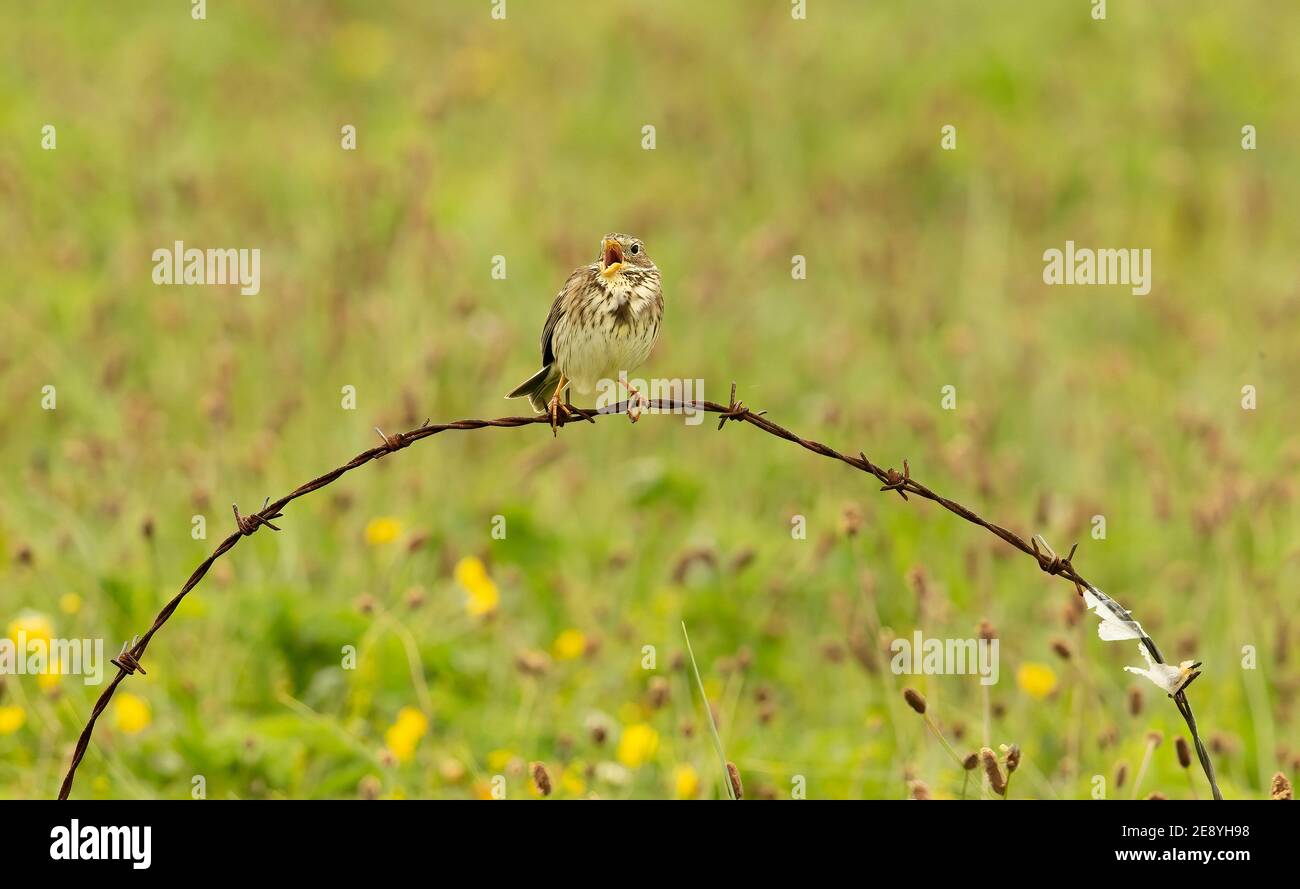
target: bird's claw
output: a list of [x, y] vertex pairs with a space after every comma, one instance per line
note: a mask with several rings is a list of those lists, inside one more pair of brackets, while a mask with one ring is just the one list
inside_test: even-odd
[[[629, 394], [627, 405], [626, 414], [629, 418], [630, 422], [634, 424], [638, 421], [643, 411], [649, 407], [649, 403], [645, 396], [636, 389], [628, 387]], [[633, 411], [634, 405], [636, 406], [636, 412]]]
[[[548, 401], [548, 410], [553, 437], [557, 436], [558, 427], [564, 425], [564, 422], [574, 416], [574, 411], [566, 404], [560, 400], [558, 394]], [[561, 412], [563, 412], [564, 419], [560, 418]]]

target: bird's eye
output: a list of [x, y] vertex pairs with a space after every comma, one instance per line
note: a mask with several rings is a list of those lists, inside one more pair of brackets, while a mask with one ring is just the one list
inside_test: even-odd
[[640, 250], [640, 246], [634, 243], [631, 247], [631, 251], [630, 251], [633, 255], [638, 254]]

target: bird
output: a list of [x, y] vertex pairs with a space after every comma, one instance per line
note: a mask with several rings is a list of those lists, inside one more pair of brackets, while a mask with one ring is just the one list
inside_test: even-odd
[[[629, 394], [626, 412], [633, 423], [648, 403], [643, 395], [628, 383], [626, 376], [646, 360], [657, 340], [664, 311], [660, 272], [639, 238], [616, 232], [602, 236], [598, 261], [573, 270], [555, 299], [541, 334], [542, 368], [508, 394], [507, 399], [526, 397], [536, 414], [548, 413], [554, 436], [560, 415], [575, 416], [568, 403], [570, 391], [587, 394], [602, 380], [621, 379]], [[639, 411], [633, 413], [634, 399]]]

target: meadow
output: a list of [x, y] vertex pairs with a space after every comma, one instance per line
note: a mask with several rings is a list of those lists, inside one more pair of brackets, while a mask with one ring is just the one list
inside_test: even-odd
[[[140, 632], [244, 513], [378, 444], [375, 432], [528, 410], [501, 397], [538, 368], [537, 338], [556, 290], [612, 230], [640, 236], [665, 276], [666, 315], [659, 345], [638, 376], [703, 381], [703, 398], [726, 403], [733, 380], [745, 404], [802, 435], [901, 470], [1027, 538], [1038, 533], [1137, 618], [1170, 658], [1204, 663], [1189, 694], [1226, 798], [1268, 798], [1275, 772], [1296, 780], [1300, 545], [1296, 242], [1300, 241], [1299, 7], [1265, 0], [1117, 3], [1097, 22], [1086, 0], [875, 3], [811, 0], [801, 21], [786, 2], [511, 2], [499, 21], [490, 2], [290, 2], [210, 4], [199, 22], [186, 3], [5, 5], [0, 27], [0, 633], [103, 640], [107, 657]], [[513, 798], [541, 796], [531, 764], [545, 763], [553, 798], [721, 798], [727, 793], [681, 629], [684, 622], [724, 749], [751, 798], [994, 798], [980, 771], [966, 773], [902, 697], [912, 687], [955, 754], [1019, 748], [1009, 799], [1210, 797], [1204, 776], [1175, 755], [1186, 726], [1161, 689], [1122, 668], [1143, 663], [1134, 642], [1102, 642], [1073, 589], [983, 530], [915, 496], [904, 501], [868, 476], [740, 424], [651, 417], [443, 433], [378, 460], [301, 500], [218, 562], [154, 640], [101, 719], [72, 793], [75, 798]], [[72, 676], [0, 676], [0, 798], [52, 798], [99, 689]], [[260, 249], [260, 290], [153, 283], [154, 250], [174, 245]], [[1044, 284], [1044, 252], [1067, 244], [1151, 250], [1151, 288]], [[997, 638], [999, 678], [894, 673], [892, 641]]]

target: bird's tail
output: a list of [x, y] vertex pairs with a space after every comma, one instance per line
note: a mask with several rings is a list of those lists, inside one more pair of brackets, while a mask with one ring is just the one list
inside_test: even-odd
[[538, 413], [544, 413], [547, 409], [547, 405], [559, 381], [559, 373], [553, 362], [545, 366], [530, 378], [518, 386], [505, 397], [510, 398], [527, 397], [534, 411]]

